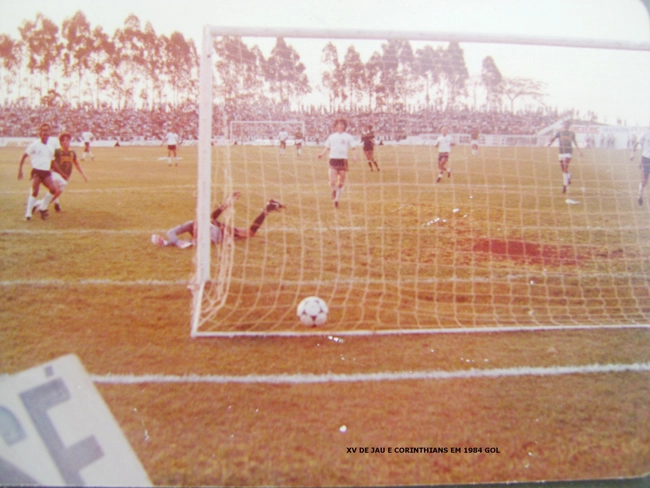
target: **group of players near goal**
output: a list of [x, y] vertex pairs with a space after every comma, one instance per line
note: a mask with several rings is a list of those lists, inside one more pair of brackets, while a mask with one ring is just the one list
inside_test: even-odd
[[[66, 187], [74, 166], [87, 182], [88, 180], [77, 159], [76, 153], [70, 149], [71, 134], [64, 131], [59, 136], [60, 148], [48, 143], [51, 128], [49, 124], [44, 123], [39, 128], [39, 138], [28, 146], [19, 163], [18, 180], [23, 179], [23, 166], [28, 157], [32, 166], [30, 192], [27, 200], [25, 217], [28, 221], [37, 209], [44, 220], [48, 216], [48, 205], [53, 202], [57, 212], [61, 209], [58, 198]], [[317, 155], [318, 160], [329, 154], [329, 182], [334, 207], [338, 208], [348, 172], [349, 153], [352, 152], [352, 160], [356, 162], [357, 139], [346, 131], [348, 122], [344, 119], [337, 119], [334, 124], [334, 131], [325, 141], [323, 151]], [[241, 195], [236, 192], [211, 214], [211, 243], [216, 244], [222, 242], [226, 233], [237, 239], [253, 237], [269, 213], [286, 208], [284, 204], [274, 199], [270, 200], [248, 229], [223, 225], [217, 218]], [[572, 177], [569, 169], [574, 147], [582, 154], [576, 140], [575, 133], [570, 130], [570, 122], [567, 121], [548, 143], [550, 147], [556, 139], [559, 144], [559, 162], [563, 177], [562, 190], [565, 194]], [[193, 244], [196, 231], [196, 222], [188, 221], [169, 230], [166, 239], [156, 234], [152, 235], [152, 243], [163, 246], [189, 247]], [[643, 205], [643, 192], [650, 175], [650, 129], [637, 140], [632, 149], [631, 161], [638, 147], [642, 148], [641, 164], [641, 180], [639, 184], [638, 204]], [[439, 149], [437, 182], [441, 181], [445, 173], [451, 178], [451, 169], [448, 165], [451, 147], [455, 145], [445, 126], [435, 145]], [[371, 125], [366, 125], [361, 137], [364, 154], [371, 171], [380, 169], [374, 154], [374, 135]], [[178, 142], [178, 136], [166, 137], [164, 142], [168, 142], [168, 162], [171, 166], [171, 156], [176, 157], [174, 144], [169, 142]], [[87, 154], [94, 159], [90, 149], [90, 133], [84, 133], [84, 161]], [[478, 131], [471, 133], [471, 151], [474, 156], [478, 151]], [[280, 133], [280, 153], [284, 155], [288, 135], [283, 128]], [[298, 132], [295, 141], [298, 156], [302, 154], [303, 134]], [[42, 200], [37, 200], [39, 189], [42, 183], [49, 191]], [[178, 238], [188, 232], [193, 238], [189, 241]]]

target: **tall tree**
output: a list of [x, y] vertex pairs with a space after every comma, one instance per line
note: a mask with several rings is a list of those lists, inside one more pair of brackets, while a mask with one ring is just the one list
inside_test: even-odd
[[465, 84], [469, 77], [468, 71], [465, 64], [464, 53], [457, 42], [450, 42], [446, 50], [442, 51], [442, 73], [447, 85], [447, 108], [455, 108], [458, 97], [466, 93], [466, 88]]
[[323, 49], [321, 60], [329, 69], [323, 72], [322, 79], [322, 85], [328, 90], [330, 110], [335, 110], [337, 101], [340, 99], [342, 103], [347, 96], [345, 93], [345, 77], [340, 63], [338, 57], [338, 52], [335, 46], [332, 42], [328, 42]]
[[62, 36], [64, 44], [63, 63], [63, 71], [64, 75], [69, 76], [73, 73], [77, 75], [78, 100], [78, 104], [82, 105], [82, 80], [85, 73], [89, 71], [91, 64], [91, 59], [90, 55], [94, 48], [94, 41], [92, 37], [91, 26], [83, 13], [79, 11], [74, 14], [72, 18], [64, 20], [62, 26]]
[[400, 102], [405, 103], [410, 95], [415, 92], [415, 79], [416, 75], [415, 62], [415, 57], [410, 42], [401, 40], [390, 40], [386, 43], [382, 44], [381, 67], [380, 75], [381, 83], [388, 99], [393, 104]]
[[131, 13], [125, 20], [123, 28], [116, 30], [113, 39], [116, 48], [113, 62], [114, 68], [111, 85], [118, 98], [118, 103], [123, 102], [125, 107], [136, 107], [135, 97], [142, 78], [147, 76], [145, 54], [145, 38], [139, 18]]
[[533, 98], [535, 100], [540, 101], [546, 95], [543, 93], [544, 83], [528, 78], [514, 77], [516, 78], [505, 78], [502, 80], [503, 92], [504, 96], [509, 99], [511, 107], [511, 112], [514, 113], [514, 103], [518, 98], [527, 97]]
[[264, 57], [257, 46], [250, 48], [238, 37], [232, 37], [224, 36], [214, 42], [214, 48], [217, 55], [216, 67], [219, 78], [218, 87], [226, 103], [234, 103], [238, 101], [252, 101], [263, 88], [263, 78], [262, 67], [264, 63]]
[[440, 53], [431, 46], [426, 44], [423, 48], [417, 50], [415, 54], [415, 70], [417, 75], [423, 79], [425, 88], [425, 102], [428, 109], [431, 102], [430, 89], [439, 82], [441, 74], [441, 60]]
[[[47, 18], [42, 13], [38, 13], [34, 22], [25, 21], [19, 29], [23, 41], [26, 47], [26, 52], [28, 59], [27, 67], [31, 74], [39, 73], [41, 77], [45, 77], [46, 85], [46, 91], [50, 90], [50, 77], [53, 69], [59, 60], [59, 57], [63, 48], [59, 36], [59, 28], [54, 22]], [[42, 82], [39, 85], [39, 99], [43, 97], [44, 93]]]
[[368, 97], [368, 109], [373, 111], [373, 96], [376, 101], [379, 96], [381, 99], [381, 106], [384, 103], [383, 98], [385, 92], [380, 80], [382, 61], [380, 53], [375, 51], [371, 56], [364, 66], [363, 88]]
[[356, 50], [353, 45], [349, 46], [341, 66], [345, 83], [345, 88], [348, 95], [351, 110], [353, 107], [353, 102], [359, 101], [363, 93], [364, 65], [359, 54]]
[[[2, 75], [5, 74], [5, 81], [4, 85], [5, 93], [8, 96], [11, 92], [11, 87], [14, 83], [16, 77], [19, 77], [19, 71], [21, 62], [22, 50], [20, 41], [12, 39], [10, 36], [4, 34], [0, 34], [0, 83], [2, 80]], [[6, 74], [2, 73], [6, 70]]]
[[305, 95], [311, 91], [306, 73], [306, 69], [303, 63], [300, 61], [300, 57], [293, 47], [287, 45], [283, 38], [279, 37], [264, 67], [265, 78], [269, 85], [270, 92], [277, 95], [280, 103], [284, 108], [289, 108], [292, 100]]
[[187, 95], [192, 85], [192, 78], [198, 76], [196, 69], [198, 62], [198, 54], [194, 42], [185, 38], [182, 33], [176, 31], [171, 34], [165, 46], [165, 60], [170, 83], [173, 90], [173, 96], [174, 106], [178, 106], [180, 102], [180, 97], [183, 92]]
[[501, 104], [502, 88], [503, 78], [494, 60], [491, 56], [487, 56], [482, 62], [481, 81], [487, 92], [487, 106], [488, 110], [492, 110], [500, 108]]

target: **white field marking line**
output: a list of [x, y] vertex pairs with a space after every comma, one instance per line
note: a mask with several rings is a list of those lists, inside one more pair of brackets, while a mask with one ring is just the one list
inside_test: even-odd
[[[133, 192], [171, 190], [177, 190], [196, 189], [196, 185], [159, 185], [161, 186], [139, 187], [129, 187], [107, 188], [100, 189], [96, 188], [90, 189], [77, 189], [73, 188], [64, 190], [66, 194], [75, 193], [104, 193], [127, 192]], [[25, 194], [25, 190], [8, 190], [6, 191], [0, 191], [0, 195]]]
[[650, 363], [634, 363], [630, 364], [610, 364], [604, 365], [596, 364], [581, 366], [525, 367], [490, 369], [472, 369], [460, 371], [421, 371], [338, 374], [294, 374], [260, 375], [255, 374], [243, 376], [225, 375], [143, 375], [90, 375], [93, 382], [103, 384], [141, 384], [145, 383], [176, 384], [208, 383], [217, 384], [306, 384], [397, 381], [471, 379], [536, 376], [553, 376], [585, 374], [638, 373], [650, 372]]
[[[648, 279], [647, 275], [641, 274], [579, 274], [556, 273], [558, 274], [534, 275], [511, 275], [499, 277], [492, 276], [488, 277], [480, 276], [469, 278], [459, 278], [455, 277], [445, 278], [408, 279], [390, 280], [371, 278], [352, 278], [324, 280], [320, 279], [308, 280], [280, 280], [273, 278], [250, 280], [245, 280], [237, 278], [232, 278], [232, 283], [254, 286], [269, 284], [288, 286], [321, 285], [353, 285], [364, 284], [377, 285], [390, 284], [394, 285], [407, 284], [462, 283], [491, 283], [496, 284], [511, 283], [519, 281], [527, 281], [531, 279], [557, 278], [582, 279], [600, 278], [637, 279], [643, 280]], [[191, 280], [161, 280], [157, 279], [143, 280], [84, 279], [74, 280], [41, 279], [31, 280], [0, 280], [0, 286], [19, 286], [23, 285], [44, 286], [113, 285], [119, 286], [152, 285], [188, 285]], [[532, 284], [532, 286], [547, 286], [543, 283]]]
[[9, 287], [14, 286], [28, 285], [33, 286], [61, 286], [94, 285], [127, 286], [153, 286], [188, 285], [190, 280], [128, 280], [124, 281], [107, 279], [83, 279], [74, 281], [70, 280], [60, 280], [53, 279], [49, 280], [8, 280], [0, 281], [0, 286], [5, 286]]
[[582, 330], [611, 330], [634, 329], [650, 329], [650, 324], [629, 324], [627, 325], [588, 325], [525, 326], [486, 327], [464, 328], [449, 328], [397, 329], [375, 330], [340, 330], [318, 331], [274, 331], [262, 332], [252, 331], [230, 332], [196, 332], [192, 337], [201, 338], [282, 337], [316, 337], [332, 335], [343, 336], [373, 336], [396, 335], [426, 335], [449, 334], [474, 334], [536, 332], [554, 332], [559, 331], [564, 332]]
[[[285, 233], [290, 234], [322, 233], [334, 231], [343, 231], [377, 233], [388, 231], [392, 233], [402, 231], [414, 231], [421, 230], [422, 225], [406, 227], [373, 227], [351, 226], [310, 227], [308, 233], [304, 228], [296, 227], [275, 227], [269, 226], [263, 231], [267, 234]], [[85, 234], [90, 233], [127, 234], [132, 233], [161, 232], [160, 229], [153, 230], [105, 229], [67, 229], [51, 230], [29, 229], [0, 229], [0, 233], [15, 234], [50, 234], [73, 233]], [[601, 231], [613, 233], [624, 231], [650, 231], [650, 226], [644, 227], [627, 226], [615, 228], [593, 227], [566, 227], [544, 226], [523, 226], [518, 229], [523, 230], [550, 231]], [[430, 225], [427, 229], [445, 228], [444, 222], [439, 225]], [[587, 247], [588, 243], [572, 246], [578, 248]], [[567, 244], [549, 244], [539, 243], [539, 245], [557, 246]], [[521, 239], [512, 239], [511, 242], [521, 242]]]

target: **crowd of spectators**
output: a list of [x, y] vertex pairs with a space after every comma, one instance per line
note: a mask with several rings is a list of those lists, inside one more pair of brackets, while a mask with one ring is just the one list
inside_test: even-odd
[[[330, 111], [322, 107], [299, 111], [291, 111], [271, 103], [218, 106], [213, 111], [215, 137], [224, 134], [224, 125], [228, 126], [230, 121], [287, 121], [290, 132], [301, 124], [290, 125], [289, 121], [305, 122], [305, 139], [316, 142], [322, 141], [331, 133], [334, 120], [342, 116], [349, 121], [348, 131], [357, 135], [366, 124], [372, 125], [378, 140], [398, 140], [413, 135], [440, 133], [441, 126], [446, 126], [450, 133], [465, 134], [477, 130], [482, 134], [531, 135], [558, 120], [560, 114], [544, 111], [511, 114], [507, 112], [477, 112], [466, 109], [442, 112], [430, 110], [385, 112], [351, 111]], [[52, 125], [54, 131], [66, 130], [77, 136], [88, 129], [98, 139], [123, 141], [142, 140], [161, 140], [169, 129], [174, 129], [184, 139], [196, 139], [198, 135], [198, 107], [188, 107], [180, 109], [135, 110], [131, 109], [50, 107], [36, 108], [9, 105], [0, 107], [0, 137], [34, 137], [40, 123], [46, 121]], [[276, 138], [279, 128], [270, 124], [248, 129], [244, 137]], [[241, 135], [236, 133], [231, 136], [235, 138]]]

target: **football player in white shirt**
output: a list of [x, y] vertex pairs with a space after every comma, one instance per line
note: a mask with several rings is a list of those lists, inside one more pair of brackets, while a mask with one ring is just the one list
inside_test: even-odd
[[39, 139], [33, 142], [28, 146], [19, 163], [18, 179], [23, 180], [23, 165], [28, 156], [30, 159], [30, 163], [33, 168], [31, 174], [32, 186], [27, 201], [25, 219], [31, 221], [31, 215], [35, 205], [41, 183], [48, 188], [49, 192], [44, 198], [38, 209], [43, 220], [48, 216], [47, 208], [52, 200], [57, 198], [61, 194], [61, 190], [54, 182], [51, 173], [52, 163], [54, 159], [55, 151], [54, 145], [48, 144], [49, 133], [51, 129], [49, 124], [43, 123], [39, 129]]
[[338, 208], [348, 169], [348, 155], [349, 149], [353, 149], [352, 156], [353, 161], [357, 161], [356, 148], [357, 144], [355, 138], [345, 131], [347, 127], [347, 120], [338, 118], [335, 122], [335, 132], [330, 135], [325, 142], [325, 150], [317, 156], [320, 159], [329, 152], [329, 181], [335, 208]]
[[451, 169], [446, 167], [449, 159], [450, 148], [456, 144], [452, 142], [451, 136], [449, 136], [447, 127], [442, 127], [441, 131], [442, 135], [438, 137], [435, 146], [439, 149], [438, 162], [439, 174], [436, 182], [440, 182], [442, 178], [444, 171], [447, 171], [448, 178], [451, 176]]
[[278, 135], [278, 136], [280, 143], [280, 155], [284, 155], [286, 148], [286, 144], [288, 137], [288, 132], [283, 128], [282, 127]]
[[94, 139], [94, 135], [89, 129], [88, 131], [82, 132], [82, 140], [84, 144], [84, 151], [82, 155], [82, 159], [84, 162], [87, 154], [91, 157], [91, 160], [94, 160], [94, 156], [90, 150], [90, 142]]
[[637, 148], [640, 144], [642, 148], [642, 153], [640, 166], [641, 172], [641, 180], [639, 184], [638, 204], [643, 205], [643, 193], [644, 189], [647, 184], [650, 173], [650, 130], [648, 130], [634, 143], [633, 150], [633, 154], [630, 160], [633, 160]]
[[172, 155], [173, 155], [176, 167], [178, 166], [177, 147], [180, 139], [179, 135], [175, 132], [169, 131], [165, 136], [161, 145], [167, 144], [168, 156], [168, 165], [171, 166], [172, 162]]

